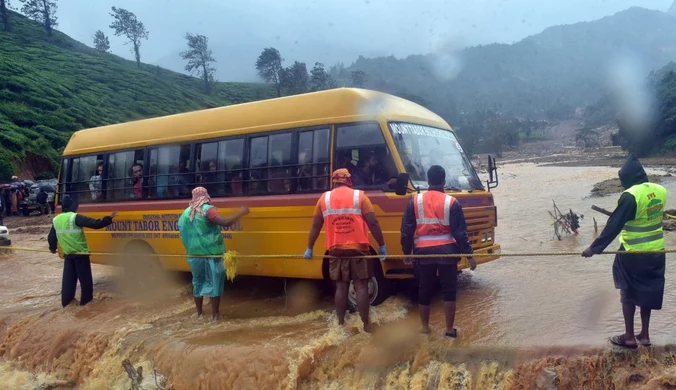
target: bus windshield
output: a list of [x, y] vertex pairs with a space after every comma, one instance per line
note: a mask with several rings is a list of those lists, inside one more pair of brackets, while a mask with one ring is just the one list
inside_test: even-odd
[[446, 188], [452, 190], [468, 190], [483, 189], [481, 182], [453, 132], [449, 130], [441, 129], [423, 125], [397, 122], [390, 122], [389, 126], [392, 132], [395, 143], [407, 172], [409, 174], [414, 187], [424, 189], [428, 188], [426, 172], [433, 165], [440, 165], [446, 170]]

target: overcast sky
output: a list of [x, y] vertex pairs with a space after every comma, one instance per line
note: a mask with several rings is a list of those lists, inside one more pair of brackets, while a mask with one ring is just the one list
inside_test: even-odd
[[307, 62], [309, 69], [317, 61], [330, 65], [340, 61], [348, 65], [359, 56], [394, 55], [398, 57], [432, 52], [445, 45], [463, 46], [496, 42], [511, 43], [540, 32], [549, 26], [593, 20], [610, 15], [632, 6], [638, 6], [666, 11], [674, 0], [366, 0], [246, 0], [242, 1], [220, 0], [61, 0], [58, 12], [60, 30], [81, 42], [91, 45], [94, 32], [99, 29], [110, 35], [111, 52], [132, 60], [133, 56], [122, 37], [114, 37], [110, 28], [110, 7], [115, 6], [134, 12], [150, 32], [149, 40], [142, 43], [142, 61], [180, 70], [183, 65], [178, 54], [185, 46], [184, 33], [191, 32], [208, 36], [220, 69], [216, 78], [222, 81], [255, 79], [254, 63], [263, 48], [273, 46], [280, 50], [287, 64], [296, 60]]

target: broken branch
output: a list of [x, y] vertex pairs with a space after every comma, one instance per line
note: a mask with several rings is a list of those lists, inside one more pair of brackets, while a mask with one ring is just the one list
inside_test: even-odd
[[607, 216], [611, 216], [612, 214], [613, 213], [603, 208], [599, 207], [595, 205], [592, 205], [592, 210], [599, 212]]
[[135, 369], [129, 360], [130, 359], [126, 359], [121, 363], [127, 373], [132, 382], [131, 390], [140, 390], [142, 389], [141, 385], [143, 378], [142, 372], [143, 370], [141, 366]]

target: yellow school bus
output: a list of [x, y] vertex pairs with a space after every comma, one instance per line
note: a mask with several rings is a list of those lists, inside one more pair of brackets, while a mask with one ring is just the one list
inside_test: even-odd
[[[178, 217], [188, 205], [192, 188], [199, 185], [207, 188], [216, 207], [226, 216], [245, 204], [252, 212], [234, 226], [223, 231], [227, 249], [246, 255], [302, 254], [305, 249], [315, 207], [321, 194], [331, 188], [330, 173], [337, 168], [346, 168], [353, 172], [355, 187], [365, 190], [374, 205], [390, 254], [401, 254], [400, 229], [402, 215], [412, 194], [427, 190], [426, 171], [433, 164], [442, 165], [447, 171], [447, 189], [463, 206], [471, 241], [476, 252], [494, 254], [489, 257], [477, 257], [479, 264], [499, 258], [500, 246], [495, 243], [496, 209], [490, 189], [495, 168], [493, 160], [489, 158], [491, 180], [484, 187], [450, 127], [442, 118], [422, 106], [394, 96], [369, 90], [341, 88], [331, 90], [192, 112], [83, 130], [73, 134], [63, 153], [59, 179], [59, 193], [74, 197], [81, 206], [78, 211], [92, 217], [102, 217], [114, 210], [120, 211], [114, 223], [105, 230], [86, 230], [91, 252], [124, 252], [132, 248], [158, 254], [185, 254], [177, 228]], [[240, 259], [238, 275], [318, 279], [328, 278], [327, 260], [299, 259], [255, 258]], [[400, 259], [389, 259], [382, 263], [374, 261], [376, 272], [369, 284], [372, 305], [380, 303], [392, 292], [397, 280], [413, 278], [413, 270]], [[154, 267], [177, 271], [190, 271], [185, 258], [156, 256], [147, 261], [147, 273]], [[93, 255], [92, 263], [119, 265], [117, 258]], [[324, 253], [323, 233], [315, 246], [315, 253]], [[468, 267], [464, 258], [459, 266]]]

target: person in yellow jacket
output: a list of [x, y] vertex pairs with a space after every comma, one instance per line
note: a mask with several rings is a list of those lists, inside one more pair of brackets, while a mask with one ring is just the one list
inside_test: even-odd
[[[617, 208], [613, 212], [600, 236], [582, 254], [585, 258], [601, 253], [620, 234], [621, 251], [646, 251], [661, 250], [665, 248], [662, 223], [667, 197], [667, 191], [663, 186], [650, 182], [639, 160], [631, 154], [619, 172], [619, 177], [625, 190], [620, 197]], [[649, 327], [651, 311], [662, 309], [665, 279], [665, 254], [628, 254], [616, 255], [613, 267], [613, 277], [616, 288], [620, 290], [622, 308], [625, 324], [625, 333], [610, 338], [611, 343], [621, 347], [634, 349], [639, 345], [650, 346]], [[637, 305], [640, 309], [642, 328], [639, 334], [634, 334], [634, 317]]]
[[53, 225], [48, 236], [48, 242], [51, 253], [57, 253], [57, 244], [59, 244], [64, 254], [64, 261], [61, 296], [63, 308], [74, 301], [78, 279], [80, 283], [81, 293], [80, 305], [85, 305], [93, 300], [93, 280], [88, 247], [83, 228], [98, 229], [103, 229], [111, 224], [117, 213], [116, 211], [101, 219], [93, 219], [77, 213], [78, 206], [77, 202], [67, 195], [62, 201], [62, 213], [53, 219]]

